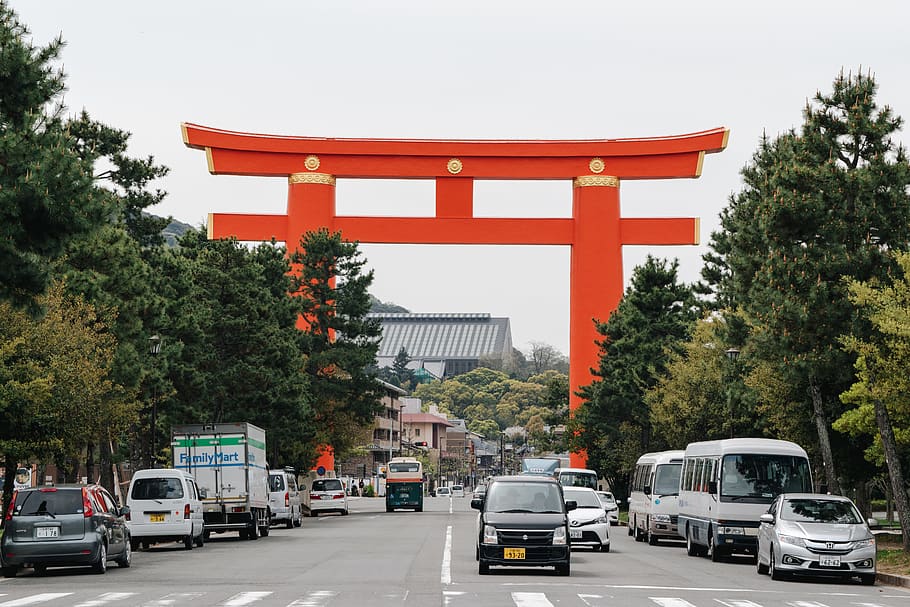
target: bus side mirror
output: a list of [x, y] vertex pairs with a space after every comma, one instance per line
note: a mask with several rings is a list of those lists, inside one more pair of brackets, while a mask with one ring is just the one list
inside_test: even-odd
[[647, 495], [650, 495], [652, 491], [651, 492], [652, 488], [650, 485], [645, 485], [643, 488], [643, 493]]
[[484, 500], [481, 498], [472, 498], [471, 503], [471, 507], [474, 509], [481, 510], [483, 507]]
[[709, 481], [708, 486], [708, 493], [714, 495], [718, 494], [718, 488], [717, 481]]

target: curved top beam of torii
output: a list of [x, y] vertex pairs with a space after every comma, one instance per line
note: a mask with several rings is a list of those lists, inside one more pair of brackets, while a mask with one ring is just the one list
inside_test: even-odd
[[[237, 132], [185, 123], [181, 127], [186, 146], [206, 151], [209, 171], [214, 174], [284, 176], [315, 169], [339, 178], [428, 178], [457, 176], [478, 179], [571, 179], [582, 175], [601, 174], [628, 179], [692, 178], [700, 176], [704, 154], [719, 152], [726, 148], [729, 131], [724, 127], [683, 135], [643, 138], [589, 140], [439, 140], [399, 139], [346, 139], [269, 135]], [[310, 156], [318, 157], [319, 165], [314, 168], [304, 163]]]

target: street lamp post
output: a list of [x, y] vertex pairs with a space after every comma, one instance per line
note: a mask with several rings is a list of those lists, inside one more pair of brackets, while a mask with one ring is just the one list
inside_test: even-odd
[[[157, 378], [153, 378], [152, 412], [151, 413], [151, 450], [149, 460], [149, 468], [154, 467], [156, 459], [157, 447]], [[149, 353], [152, 357], [156, 357], [160, 353], [161, 345], [161, 337], [157, 334], [149, 337]]]
[[[727, 394], [730, 430], [730, 438], [734, 438], [734, 422], [733, 399], [732, 388], [729, 382], [727, 388]], [[740, 353], [740, 350], [732, 347], [725, 351], [725, 354], [730, 361], [732, 365], [734, 365]]]

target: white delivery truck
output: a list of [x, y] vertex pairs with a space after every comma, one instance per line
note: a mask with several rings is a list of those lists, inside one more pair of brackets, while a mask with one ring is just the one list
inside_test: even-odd
[[174, 468], [189, 472], [195, 479], [200, 491], [203, 506], [204, 534], [207, 539], [211, 533], [238, 530], [242, 540], [268, 536], [270, 520], [265, 430], [244, 422], [237, 423], [193, 424], [172, 427], [172, 444]]

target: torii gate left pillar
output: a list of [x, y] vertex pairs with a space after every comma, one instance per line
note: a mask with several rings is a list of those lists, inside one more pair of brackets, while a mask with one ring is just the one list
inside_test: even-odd
[[[191, 124], [182, 124], [184, 144], [205, 151], [211, 174], [267, 176], [288, 178], [287, 215], [239, 214], [209, 214], [208, 238], [236, 237], [245, 241], [276, 239], [287, 243], [289, 251], [297, 250], [304, 233], [321, 228], [342, 232], [345, 239], [365, 243], [414, 244], [570, 245], [570, 412], [582, 404], [575, 391], [591, 382], [598, 363], [596, 319], [605, 321], [618, 304], [623, 292], [622, 245], [691, 245], [699, 243], [699, 224], [696, 218], [621, 218], [618, 186], [623, 179], [694, 178], [700, 176], [705, 154], [725, 150], [729, 133], [724, 127], [686, 135], [639, 139], [538, 141], [338, 139], [262, 135], [227, 131]], [[383, 179], [434, 179], [436, 184], [436, 217], [369, 217], [337, 216], [335, 206], [335, 178]], [[571, 218], [477, 218], [473, 216], [473, 182], [477, 180], [573, 180], [573, 210]], [[584, 453], [571, 453], [572, 467], [585, 467]], [[320, 464], [331, 470], [334, 464], [329, 453]]]

